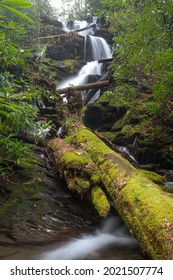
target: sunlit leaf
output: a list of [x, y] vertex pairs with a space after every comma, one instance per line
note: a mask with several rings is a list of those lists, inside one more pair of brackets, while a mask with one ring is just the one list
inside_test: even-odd
[[0, 110], [0, 114], [6, 116], [4, 117], [8, 117], [10, 115], [8, 113], [2, 110]]
[[0, 4], [6, 5], [15, 6], [22, 8], [28, 8], [32, 6], [32, 3], [28, 2], [29, 1], [19, 0], [2, 0], [1, 2], [0, 0]]
[[30, 22], [30, 23], [34, 23], [34, 21], [26, 15], [22, 13], [15, 9], [5, 5], [1, 4], [1, 3], [0, 1], [0, 6], [1, 6], [10, 11], [16, 14], [22, 18]]

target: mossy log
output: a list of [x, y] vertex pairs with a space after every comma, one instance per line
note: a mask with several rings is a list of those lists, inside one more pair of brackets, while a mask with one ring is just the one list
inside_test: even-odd
[[[61, 139], [52, 140], [49, 144], [54, 153], [58, 168], [66, 179], [67, 183], [72, 178], [72, 185], [77, 186], [73, 183], [76, 182], [78, 177], [85, 180], [79, 184], [78, 193], [91, 195], [91, 199], [98, 212], [104, 216], [108, 213], [109, 209], [107, 196], [109, 196], [114, 206], [129, 228], [131, 233], [136, 237], [142, 249], [153, 259], [173, 259], [173, 195], [164, 192], [154, 181], [147, 178], [144, 173], [132, 166], [126, 159], [122, 158], [119, 154], [112, 150], [93, 133], [89, 129], [81, 128], [75, 132], [74, 136], [70, 136], [73, 145], [64, 145], [65, 141]], [[100, 190], [104, 192], [99, 194]], [[72, 189], [77, 190], [74, 186]]]
[[90, 157], [85, 151], [81, 149], [77, 149], [73, 146], [69, 145], [62, 139], [56, 138], [49, 143], [49, 147], [53, 150], [54, 157], [57, 164], [57, 168], [61, 177], [65, 178], [68, 187], [71, 191], [75, 191], [81, 198], [86, 197], [91, 201], [92, 201], [94, 206], [98, 212], [102, 216], [106, 216], [110, 210], [110, 205], [105, 194], [101, 188], [103, 185], [101, 179], [100, 172], [97, 166]]

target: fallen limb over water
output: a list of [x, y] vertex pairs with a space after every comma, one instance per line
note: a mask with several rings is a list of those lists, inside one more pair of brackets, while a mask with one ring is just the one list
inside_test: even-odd
[[[117, 153], [112, 150], [87, 128], [83, 127], [77, 129], [74, 135], [64, 140], [60, 139], [55, 139], [50, 142], [49, 146], [53, 151], [58, 170], [66, 180], [68, 187], [72, 190], [76, 191], [82, 196], [90, 198], [98, 212], [103, 216], [107, 215], [110, 208], [108, 196], [111, 198], [114, 206], [129, 228], [131, 233], [136, 237], [142, 249], [153, 259], [173, 259], [173, 196], [163, 191], [157, 184], [150, 180], [139, 170], [134, 167]], [[73, 143], [68, 145], [66, 142]]]
[[56, 94], [62, 94], [74, 92], [79, 91], [87, 90], [96, 88], [98, 89], [103, 87], [109, 84], [109, 80], [105, 80], [103, 81], [99, 81], [99, 82], [84, 84], [86, 85], [70, 86], [65, 88], [59, 89], [56, 90]]

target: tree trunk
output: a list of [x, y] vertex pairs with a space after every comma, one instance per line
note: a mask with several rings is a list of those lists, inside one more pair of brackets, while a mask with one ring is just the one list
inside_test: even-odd
[[114, 57], [110, 58], [100, 59], [99, 58], [98, 63], [103, 63], [110, 62], [114, 60]]
[[98, 89], [103, 87], [109, 84], [109, 80], [100, 81], [99, 79], [99, 82], [91, 83], [83, 85], [74, 86], [70, 86], [62, 89], [58, 89], [56, 90], [56, 94], [62, 94], [78, 91], [87, 90], [96, 88], [98, 91]]
[[[90, 198], [100, 215], [106, 216], [110, 208], [109, 203], [106, 198], [107, 194], [111, 199], [114, 206], [127, 225], [130, 231], [137, 239], [142, 249], [153, 259], [173, 259], [173, 195], [165, 192], [155, 183], [147, 178], [146, 174], [132, 166], [129, 162], [107, 146], [93, 133], [90, 130], [78, 125], [78, 127], [74, 134], [70, 136], [70, 140], [73, 144], [73, 146], [65, 144], [69, 139], [68, 137], [65, 141], [61, 139], [55, 139], [50, 142], [49, 146], [53, 152], [57, 165], [58, 170], [65, 179], [69, 188], [78, 193], [82, 197], [86, 197]], [[161, 177], [156, 174], [157, 179]]]

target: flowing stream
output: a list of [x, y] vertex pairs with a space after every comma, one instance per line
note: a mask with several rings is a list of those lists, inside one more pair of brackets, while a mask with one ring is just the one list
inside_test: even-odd
[[101, 251], [99, 255], [98, 252], [106, 249], [114, 248], [115, 252], [121, 247], [125, 247], [127, 246], [132, 249], [137, 248], [137, 243], [135, 239], [129, 234], [127, 230], [123, 224], [121, 224], [120, 218], [116, 217], [110, 217], [105, 220], [103, 226], [99, 229], [95, 230], [92, 234], [84, 235], [80, 237], [72, 239], [58, 248], [46, 252], [41, 255], [41, 259], [62, 260], [84, 259], [94, 257], [94, 255], [101, 257]]

